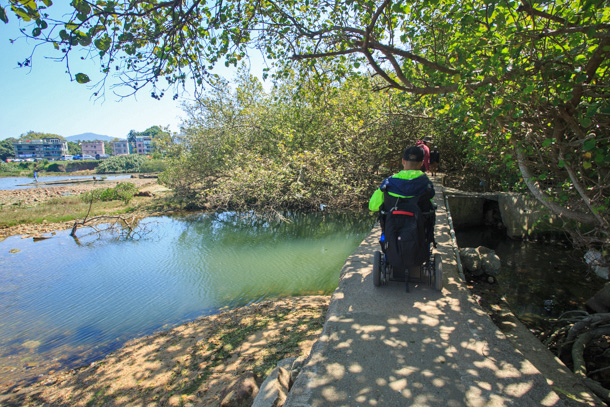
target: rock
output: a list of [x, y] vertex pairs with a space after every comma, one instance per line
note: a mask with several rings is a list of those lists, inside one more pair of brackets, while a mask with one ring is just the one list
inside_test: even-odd
[[610, 277], [610, 269], [606, 265], [603, 256], [599, 251], [591, 249], [584, 256], [585, 261], [594, 272], [597, 275], [601, 278], [608, 280]]
[[481, 263], [481, 267], [484, 273], [490, 276], [495, 277], [499, 275], [501, 270], [501, 261], [499, 257], [495, 252], [495, 251], [490, 249], [483, 246], [478, 246], [477, 250], [480, 254]]
[[466, 270], [476, 276], [479, 276], [483, 274], [481, 263], [480, 254], [476, 248], [460, 248], [459, 251], [461, 261]]
[[586, 306], [591, 310], [597, 313], [606, 313], [610, 312], [610, 283], [606, 283], [605, 286], [586, 302]]
[[28, 340], [22, 344], [23, 347], [28, 349], [33, 350], [37, 348], [41, 345], [41, 343], [40, 341]]
[[500, 274], [501, 268], [501, 261], [500, 259], [493, 250], [483, 246], [480, 246], [476, 248], [462, 248], [459, 250], [460, 258], [465, 269], [475, 277], [486, 275], [494, 278]]
[[234, 384], [223, 391], [220, 396], [221, 400], [220, 407], [250, 407], [252, 404], [259, 391], [259, 387], [256, 383], [255, 377], [253, 373], [247, 372], [238, 377]]
[[154, 197], [155, 195], [150, 191], [140, 191], [135, 194], [135, 196], [142, 197]]
[[608, 280], [610, 279], [610, 269], [609, 267], [599, 266], [595, 266], [593, 269], [594, 273], [601, 278]]

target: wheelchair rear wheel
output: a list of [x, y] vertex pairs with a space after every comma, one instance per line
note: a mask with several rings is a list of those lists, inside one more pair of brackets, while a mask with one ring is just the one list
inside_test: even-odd
[[381, 285], [381, 274], [382, 270], [381, 257], [381, 252], [377, 251], [374, 253], [373, 272], [373, 283], [375, 287], [377, 287]]
[[441, 255], [437, 253], [437, 254], [434, 255], [434, 272], [435, 288], [438, 292], [442, 290], [443, 281], [442, 270], [442, 260]]

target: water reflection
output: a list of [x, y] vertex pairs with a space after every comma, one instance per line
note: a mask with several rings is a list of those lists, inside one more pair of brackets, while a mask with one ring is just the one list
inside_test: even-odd
[[15, 383], [15, 372], [26, 377], [50, 364], [87, 363], [131, 338], [175, 325], [202, 315], [216, 312], [221, 307], [238, 305], [270, 296], [333, 292], [338, 282], [339, 272], [346, 259], [371, 229], [375, 220], [367, 214], [283, 214], [290, 222], [279, 222], [271, 217], [257, 217], [251, 214], [221, 213], [149, 218], [142, 221], [138, 227], [148, 230], [139, 239], [121, 240], [115, 235], [88, 233], [80, 228], [77, 242], [64, 230], [51, 239], [35, 242], [14, 236], [0, 243], [0, 383]]
[[[32, 177], [0, 177], [0, 190], [12, 190], [45, 187], [44, 183], [59, 181], [65, 182], [71, 180], [77, 180], [92, 179], [93, 175], [85, 175], [81, 176], [75, 175], [60, 175], [56, 176], [49, 176], [39, 177], [39, 181], [37, 184]], [[118, 180], [131, 178], [131, 174], [120, 174], [116, 175], [94, 175], [99, 178], [102, 177], [107, 180]], [[65, 183], [61, 186], [73, 185]]]

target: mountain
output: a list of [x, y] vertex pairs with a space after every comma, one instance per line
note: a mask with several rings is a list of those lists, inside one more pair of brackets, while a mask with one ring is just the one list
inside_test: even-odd
[[93, 133], [87, 132], [89, 133], [84, 133], [67, 137], [66, 138], [67, 141], [75, 142], [82, 141], [110, 141], [114, 140], [114, 138], [106, 135], [101, 135]]

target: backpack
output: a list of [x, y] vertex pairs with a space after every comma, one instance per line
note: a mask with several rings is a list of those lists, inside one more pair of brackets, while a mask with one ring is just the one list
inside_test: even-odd
[[397, 271], [403, 271], [408, 268], [421, 265], [427, 258], [429, 254], [427, 235], [428, 231], [426, 225], [427, 220], [418, 203], [420, 197], [402, 198], [391, 196], [384, 190], [384, 203], [382, 207], [383, 219], [383, 229], [385, 237], [385, 251], [388, 263]]

